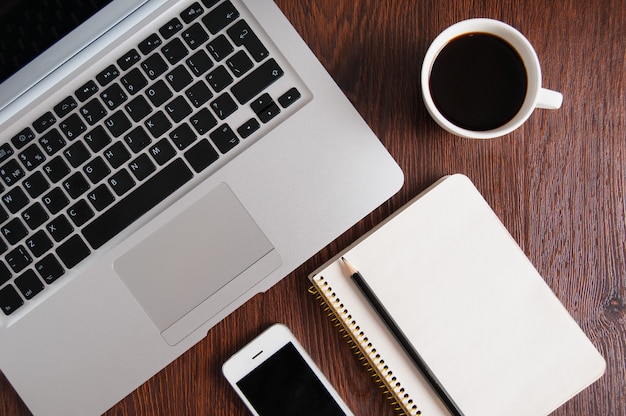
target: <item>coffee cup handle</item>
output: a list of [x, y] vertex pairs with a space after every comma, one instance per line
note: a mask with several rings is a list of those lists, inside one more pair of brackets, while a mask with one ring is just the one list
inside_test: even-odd
[[562, 106], [563, 97], [561, 93], [549, 89], [541, 88], [539, 91], [536, 107], [544, 109], [558, 109]]

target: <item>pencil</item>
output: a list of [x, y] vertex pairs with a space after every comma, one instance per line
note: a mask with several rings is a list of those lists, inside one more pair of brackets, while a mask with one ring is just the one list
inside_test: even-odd
[[407, 354], [444, 404], [450, 413], [454, 416], [463, 416], [462, 412], [448, 393], [399, 327], [373, 291], [366, 282], [358, 270], [343, 257], [341, 259], [352, 279], [362, 293], [376, 312], [393, 334]]

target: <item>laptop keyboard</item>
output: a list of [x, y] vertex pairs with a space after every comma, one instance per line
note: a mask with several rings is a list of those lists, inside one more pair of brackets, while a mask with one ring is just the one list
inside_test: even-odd
[[10, 315], [30, 301], [134, 222], [197, 176], [212, 173], [210, 167], [241, 149], [279, 115], [296, 108], [290, 106], [302, 97], [298, 88], [290, 85], [268, 91], [286, 73], [231, 1], [203, 0], [182, 6], [169, 21], [111, 62], [101, 61], [96, 76], [74, 89], [0, 147], [0, 307], [5, 315]]

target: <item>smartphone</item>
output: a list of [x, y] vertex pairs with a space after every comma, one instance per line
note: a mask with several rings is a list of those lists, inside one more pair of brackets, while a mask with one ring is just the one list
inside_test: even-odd
[[353, 415], [340, 397], [287, 327], [282, 324], [275, 324], [266, 330], [226, 361], [222, 366], [223, 374], [253, 414], [259, 416], [303, 415], [348, 416]]

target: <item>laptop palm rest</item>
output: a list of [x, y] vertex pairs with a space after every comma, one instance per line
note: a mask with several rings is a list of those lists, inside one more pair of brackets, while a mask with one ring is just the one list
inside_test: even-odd
[[192, 331], [196, 329], [282, 264], [280, 257], [270, 242], [228, 186], [222, 183], [133, 248], [114, 263], [115, 270], [169, 344], [175, 345]]

